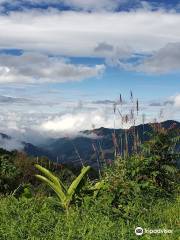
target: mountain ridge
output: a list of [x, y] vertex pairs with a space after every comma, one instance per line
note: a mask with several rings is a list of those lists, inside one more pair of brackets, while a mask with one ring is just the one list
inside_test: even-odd
[[[114, 150], [113, 135], [115, 134], [117, 140], [117, 144], [122, 145], [119, 149], [120, 154], [123, 154], [122, 150], [125, 144], [125, 133], [127, 134], [128, 144], [128, 150], [130, 154], [132, 152], [133, 142], [133, 137], [134, 130], [138, 135], [141, 142], [148, 140], [148, 136], [145, 135], [145, 132], [152, 132], [152, 128], [151, 125], [155, 125], [160, 123], [147, 123], [149, 124], [141, 124], [136, 126], [132, 126], [128, 129], [116, 129], [100, 127], [101, 128], [90, 130], [86, 130], [79, 132], [80, 134], [71, 138], [65, 137], [49, 139], [46, 144], [38, 146], [34, 145], [33, 143], [21, 142], [24, 147], [23, 151], [29, 155], [36, 157], [44, 156], [54, 161], [60, 162], [64, 164], [71, 164], [76, 165], [89, 164], [93, 167], [97, 168], [98, 161], [101, 161], [102, 155], [104, 155], [104, 160], [112, 160], [114, 156]], [[161, 126], [167, 129], [174, 125], [176, 129], [180, 129], [180, 122], [172, 120], [166, 120], [168, 121], [160, 122]], [[12, 138], [5, 134], [0, 133], [0, 137], [8, 140]], [[119, 142], [122, 138], [121, 143]], [[90, 136], [93, 134], [93, 137]]]

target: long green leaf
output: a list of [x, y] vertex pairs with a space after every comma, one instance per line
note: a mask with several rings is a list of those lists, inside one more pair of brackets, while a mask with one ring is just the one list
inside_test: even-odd
[[60, 186], [56, 184], [45, 177], [40, 175], [35, 175], [37, 178], [44, 182], [51, 187], [58, 196], [60, 199], [62, 203], [64, 203], [66, 199], [66, 197], [61, 188], [58, 187]]
[[82, 179], [90, 169], [90, 167], [89, 166], [85, 167], [84, 166], [82, 170], [78, 177], [74, 180], [67, 191], [63, 192], [63, 188], [62, 187], [63, 185], [59, 179], [50, 172], [50, 171], [43, 167], [37, 164], [34, 166], [46, 176], [38, 175], [34, 175], [38, 178], [45, 183], [56, 193], [59, 198], [61, 202], [61, 205], [66, 209], [68, 209], [69, 204], [78, 186]]
[[79, 184], [83, 178], [90, 169], [90, 166], [86, 166], [88, 167], [83, 167], [80, 174], [79, 175], [72, 183], [69, 188], [67, 192], [67, 201], [71, 201], [72, 198]]
[[43, 167], [37, 164], [35, 164], [35, 167], [50, 179], [52, 179], [50, 180], [58, 185], [60, 185], [59, 180], [58, 178], [53, 175], [50, 171]]
[[60, 179], [53, 175], [50, 171], [43, 167], [37, 164], [35, 164], [35, 167], [50, 179], [52, 180], [50, 181], [52, 181], [57, 184], [58, 184], [61, 189], [63, 187], [64, 190], [67, 191], [66, 187], [64, 185], [60, 180]]

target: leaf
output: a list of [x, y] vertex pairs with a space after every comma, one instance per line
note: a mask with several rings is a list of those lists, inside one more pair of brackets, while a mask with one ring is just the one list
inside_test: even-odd
[[72, 198], [79, 184], [83, 178], [87, 173], [90, 169], [90, 166], [86, 166], [88, 167], [83, 167], [80, 174], [79, 175], [72, 183], [67, 191], [67, 195], [68, 199], [66, 200], [70, 201]]
[[154, 171], [151, 173], [155, 178], [159, 173], [159, 171]]
[[40, 175], [35, 175], [36, 177], [45, 183], [51, 188], [53, 189], [56, 194], [57, 194], [60, 199], [62, 203], [64, 203], [66, 199], [66, 197], [61, 188], [60, 186], [60, 189], [58, 185], [56, 185], [56, 184], [45, 177]]
[[35, 164], [35, 167], [50, 179], [51, 179], [51, 181], [60, 186], [60, 183], [58, 178], [53, 175], [50, 171], [43, 167], [37, 164]]
[[[67, 211], [70, 202], [79, 184], [83, 178], [90, 169], [90, 167], [89, 166], [85, 167], [84, 166], [82, 170], [78, 177], [74, 180], [67, 191], [66, 191], [64, 186], [60, 179], [53, 175], [50, 171], [43, 167], [37, 164], [34, 166], [46, 176], [38, 175], [34, 175], [43, 182], [45, 183], [56, 193], [60, 200], [61, 201], [60, 203]], [[63, 190], [64, 187], [65, 193]]]
[[177, 172], [177, 168], [173, 166], [167, 165], [163, 165], [162, 168], [163, 169], [167, 172], [171, 173], [172, 174], [176, 173]]

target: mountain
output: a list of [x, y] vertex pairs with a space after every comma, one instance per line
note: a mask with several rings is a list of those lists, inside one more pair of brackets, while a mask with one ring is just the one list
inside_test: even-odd
[[53, 159], [53, 157], [50, 152], [49, 152], [45, 149], [43, 149], [40, 147], [34, 145], [30, 143], [18, 141], [18, 140], [6, 134], [2, 133], [0, 133], [0, 148], [4, 148], [8, 150], [12, 150], [16, 149], [19, 150], [19, 149], [24, 152], [31, 156], [37, 156], [35, 157], [45, 156], [51, 159]]
[[[82, 131], [80, 135], [74, 138], [61, 138], [55, 139], [48, 141], [46, 145], [42, 146], [42, 148], [48, 150], [53, 155], [53, 159], [67, 164], [71, 163], [77, 165], [84, 163], [88, 163], [93, 167], [97, 167], [98, 164], [101, 164], [102, 159], [107, 160], [112, 160], [114, 156], [115, 147], [114, 147], [113, 136], [115, 136], [115, 140], [117, 143], [117, 150], [120, 154], [124, 154], [126, 142], [125, 140], [127, 135], [128, 148], [128, 152], [131, 153], [134, 147], [134, 134], [138, 135], [139, 141], [141, 143], [148, 140], [149, 138], [146, 132], [151, 133], [152, 129], [151, 124], [142, 124], [137, 126], [126, 129], [110, 129], [102, 127], [98, 129]], [[178, 122], [169, 120], [161, 123], [161, 126], [167, 129], [174, 125], [176, 129], [180, 129], [180, 123]]]
[[[97, 129], [91, 130], [86, 130], [79, 133], [76, 137], [70, 138], [65, 137], [61, 138], [53, 139], [48, 139], [44, 145], [36, 146], [32, 143], [20, 142], [23, 146], [23, 151], [32, 156], [45, 156], [54, 161], [57, 161], [65, 164], [78, 166], [82, 164], [86, 163], [90, 165], [95, 168], [99, 165], [103, 163], [104, 159], [106, 161], [114, 159], [115, 144], [116, 146], [116, 151], [121, 154], [124, 154], [125, 145], [128, 149], [129, 154], [136, 148], [136, 144], [134, 144], [134, 135], [138, 136], [139, 143], [141, 143], [149, 139], [149, 138], [146, 132], [151, 133], [152, 129], [151, 125], [155, 125], [154, 123], [152, 124], [143, 124], [126, 129], [110, 129], [101, 127]], [[175, 121], [170, 120], [161, 123], [161, 126], [167, 129], [174, 125], [176, 129], [180, 129], [180, 123]], [[11, 140], [12, 138], [6, 134], [0, 133], [1, 139]], [[178, 146], [179, 151], [180, 150], [180, 146]], [[0, 143], [1, 146], [1, 140]]]
[[44, 156], [50, 158], [48, 159], [53, 159], [53, 155], [48, 151], [47, 150], [40, 147], [34, 145], [30, 143], [22, 142], [23, 146], [24, 146], [23, 151], [29, 155], [36, 157], [39, 157]]
[[0, 133], [0, 137], [3, 141], [3, 139], [8, 139], [6, 140], [11, 139], [11, 137], [3, 133]]

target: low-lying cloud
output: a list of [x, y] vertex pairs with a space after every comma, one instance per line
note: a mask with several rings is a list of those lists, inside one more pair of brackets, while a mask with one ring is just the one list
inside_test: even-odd
[[22, 150], [24, 149], [24, 145], [18, 140], [13, 138], [3, 138], [0, 134], [0, 148], [1, 148], [5, 149], [9, 151], [16, 150]]
[[[122, 106], [117, 104], [115, 118], [114, 117], [114, 111], [113, 106], [117, 101], [110, 100], [87, 101], [77, 106], [77, 102], [62, 111], [58, 108], [55, 112], [45, 111], [41, 112], [38, 107], [34, 105], [33, 111], [27, 111], [25, 106], [23, 111], [16, 110], [13, 103], [12, 109], [9, 105], [5, 107], [2, 104], [0, 119], [1, 124], [0, 128], [0, 132], [13, 137], [13, 139], [18, 139], [19, 140], [10, 142], [11, 149], [23, 141], [32, 143], [38, 145], [46, 141], [50, 137], [54, 138], [70, 136], [74, 137], [79, 135], [79, 131], [80, 131], [103, 127], [110, 128], [129, 128], [133, 122], [129, 122], [122, 125], [122, 120], [118, 110], [118, 108], [124, 117], [126, 113], [130, 116], [133, 103], [124, 102]], [[138, 116], [135, 112], [136, 124], [142, 124], [142, 115], [146, 114], [145, 122], [151, 122], [155, 119], [162, 121], [170, 119], [180, 120], [180, 94], [165, 99], [148, 102], [140, 102], [139, 104], [140, 110]], [[8, 145], [7, 140], [2, 146]], [[161, 118], [159, 118], [159, 114], [161, 111]]]
[[94, 126], [97, 128], [102, 127], [100, 126], [112, 127], [112, 123], [109, 115], [109, 117], [108, 117], [105, 112], [100, 110], [96, 110], [96, 111], [87, 112], [72, 114], [73, 113], [68, 113], [61, 116], [58, 116], [49, 120], [45, 122], [41, 125], [41, 128], [46, 131], [59, 132], [77, 132], [83, 130], [90, 129]]

